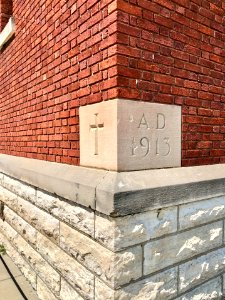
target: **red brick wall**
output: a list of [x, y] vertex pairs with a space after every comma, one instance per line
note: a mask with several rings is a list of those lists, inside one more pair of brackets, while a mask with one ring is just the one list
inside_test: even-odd
[[0, 13], [1, 11], [0, 18], [0, 32], [3, 29], [6, 24], [7, 24], [8, 20], [12, 14], [13, 6], [12, 0], [0, 0]]
[[220, 0], [133, 0], [123, 1], [118, 0], [118, 16], [119, 44], [118, 48], [119, 62], [118, 70], [119, 76], [119, 96], [147, 101], [182, 105], [183, 122], [182, 161], [183, 166], [191, 165], [220, 163], [225, 162], [225, 68], [224, 60], [225, 56], [225, 2]]
[[0, 55], [0, 152], [66, 163], [79, 164], [79, 139], [78, 106], [119, 97], [156, 102], [182, 105], [183, 121], [182, 162], [184, 166], [225, 162], [225, 146], [224, 75], [225, 67], [224, 63], [225, 51], [224, 17], [225, 5], [224, 1], [188, 0], [96, 0], [63, 1], [55, 0], [25, 1], [13, 0], [13, 9], [16, 25], [16, 35], [12, 42], [5, 47]]
[[78, 106], [116, 97], [116, 23], [117, 13], [109, 8], [111, 0], [63, 1], [57, 0], [24, 1], [13, 0], [13, 10], [16, 26], [16, 35], [12, 42], [5, 47], [0, 55], [0, 152], [15, 155], [73, 164], [79, 164], [79, 145]]

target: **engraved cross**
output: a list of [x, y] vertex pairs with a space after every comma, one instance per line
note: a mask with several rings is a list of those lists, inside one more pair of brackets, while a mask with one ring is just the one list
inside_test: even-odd
[[100, 129], [104, 127], [104, 123], [98, 124], [98, 113], [96, 113], [95, 116], [95, 124], [91, 125], [90, 124], [90, 129], [95, 132], [95, 151], [94, 155], [98, 155], [98, 133], [99, 129]]

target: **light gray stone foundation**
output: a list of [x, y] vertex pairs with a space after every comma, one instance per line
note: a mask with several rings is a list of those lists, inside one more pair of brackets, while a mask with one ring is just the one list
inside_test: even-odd
[[0, 223], [0, 243], [4, 244], [9, 255], [32, 285], [41, 300], [79, 300], [83, 299], [110, 300], [174, 299], [178, 300], [223, 299], [224, 291], [225, 257], [224, 231], [225, 209], [225, 176], [224, 165], [120, 173], [61, 165], [53, 163], [0, 155], [0, 200], [4, 209]]

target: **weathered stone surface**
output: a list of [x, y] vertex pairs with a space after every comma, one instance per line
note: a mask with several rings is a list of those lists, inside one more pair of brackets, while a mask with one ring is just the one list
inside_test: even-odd
[[56, 242], [58, 242], [59, 236], [59, 220], [58, 220], [52, 216], [23, 199], [19, 197], [18, 196], [17, 209], [17, 213], [25, 220], [39, 231], [44, 234], [50, 239]]
[[70, 224], [74, 227], [88, 234], [89, 235], [94, 236], [94, 212], [87, 208], [85, 209], [78, 206], [74, 203], [70, 203], [63, 201], [58, 198], [41, 191], [37, 189], [37, 196], [36, 205], [47, 211], [51, 214]]
[[51, 239], [58, 242], [59, 234], [59, 220], [50, 215], [37, 207], [31, 203], [16, 195], [10, 192], [6, 189], [0, 187], [0, 199], [9, 207], [13, 210], [28, 223], [34, 227], [39, 231], [43, 233]]
[[25, 199], [30, 201], [34, 201], [36, 196], [36, 192], [35, 188], [23, 182], [10, 177], [5, 175], [4, 177], [3, 186], [7, 188], [8, 190]]
[[181, 166], [181, 107], [174, 105], [170, 105], [133, 101], [118, 99], [112, 100], [80, 107], [79, 111], [80, 121], [80, 159], [81, 165], [95, 167], [109, 170], [126, 171], [168, 167]]
[[25, 277], [31, 284], [34, 289], [36, 290], [36, 280], [37, 276], [33, 269], [31, 267], [22, 257], [11, 245], [7, 239], [0, 233], [0, 244], [2, 244], [4, 245], [8, 255], [17, 266]]
[[85, 299], [81, 297], [67, 282], [63, 279], [61, 279], [61, 284], [60, 299], [63, 300], [83, 300]]
[[[61, 274], [72, 286], [76, 286], [76, 290], [86, 299], [90, 300], [94, 298], [94, 275], [91, 273], [74, 259], [72, 258], [57, 246], [44, 236], [38, 233], [37, 240], [37, 248], [39, 252], [45, 259], [47, 261], [57, 270], [58, 270]], [[89, 247], [89, 245], [86, 245], [87, 250]]]
[[175, 299], [176, 300], [213, 300], [213, 299], [217, 300], [221, 299], [222, 294], [221, 289], [222, 291], [222, 281], [220, 277], [217, 278], [212, 280], [202, 285], [188, 293], [182, 296]]
[[4, 209], [4, 213], [5, 219], [15, 230], [23, 236], [26, 241], [34, 246], [36, 245], [36, 239], [37, 231], [30, 225], [20, 217], [14, 212], [6, 206]]
[[123, 217], [114, 218], [110, 218], [104, 217], [100, 215], [96, 215], [95, 224], [95, 238], [100, 242], [110, 249], [114, 251], [120, 250], [127, 247], [140, 243], [144, 242], [152, 238], [155, 238], [166, 234], [175, 232], [177, 229], [177, 208], [175, 207], [170, 208], [152, 211], [147, 212]]
[[99, 280], [96, 280], [95, 293], [95, 300], [115, 300], [113, 299], [120, 300], [140, 300], [144, 299], [149, 300], [168, 300], [175, 297], [177, 294], [177, 267], [163, 272], [156, 275], [134, 283], [127, 286], [121, 289], [114, 291], [104, 284]]
[[0, 230], [0, 244], [5, 246], [8, 242], [9, 243], [7, 239], [1, 232]]
[[11, 243], [16, 249], [19, 254], [30, 264], [35, 271], [42, 279], [50, 289], [56, 292], [58, 292], [60, 288], [60, 277], [58, 273], [31, 247], [10, 225], [5, 222], [0, 221], [0, 231], [4, 233], [4, 234]]
[[223, 225], [222, 221], [211, 224], [197, 228], [172, 236], [163, 238], [156, 241], [150, 242], [144, 246], [144, 274], [146, 275], [164, 268], [189, 258], [193, 256], [222, 245], [222, 237]]
[[58, 300], [58, 298], [56, 298], [52, 292], [46, 287], [43, 281], [38, 278], [37, 281], [37, 294], [40, 300]]
[[225, 272], [222, 276], [223, 289], [222, 290], [224, 296], [225, 294]]
[[95, 300], [106, 300], [104, 299], [110, 300], [114, 300], [118, 298], [115, 298], [115, 290], [112, 289], [97, 277], [95, 279]]
[[206, 280], [214, 277], [223, 270], [225, 269], [225, 248], [221, 248], [223, 249], [216, 250], [200, 257], [194, 259], [183, 264], [179, 266], [179, 290], [182, 292], [194, 287], [195, 286]]
[[17, 210], [18, 196], [15, 194], [0, 186], [0, 200], [4, 202], [7, 206], [13, 209]]
[[0, 173], [0, 183], [2, 184], [4, 178], [4, 174], [2, 173]]
[[5, 237], [7, 239], [11, 242], [13, 241], [13, 239], [17, 238], [18, 234], [7, 222], [3, 221], [0, 218], [0, 231]]
[[66, 252], [74, 257], [83, 264], [90, 270], [94, 272], [101, 278], [113, 287], [117, 287], [130, 282], [132, 280], [134, 280], [142, 276], [142, 250], [141, 246], [133, 247], [119, 253], [114, 253], [99, 244], [91, 239], [74, 230], [70, 227], [62, 223], [60, 225], [60, 245]]
[[223, 196], [221, 197], [213, 198], [193, 203], [185, 204], [180, 206], [179, 215], [179, 221], [180, 229], [184, 229], [197, 226], [201, 224], [202, 224], [225, 217], [225, 197]]

